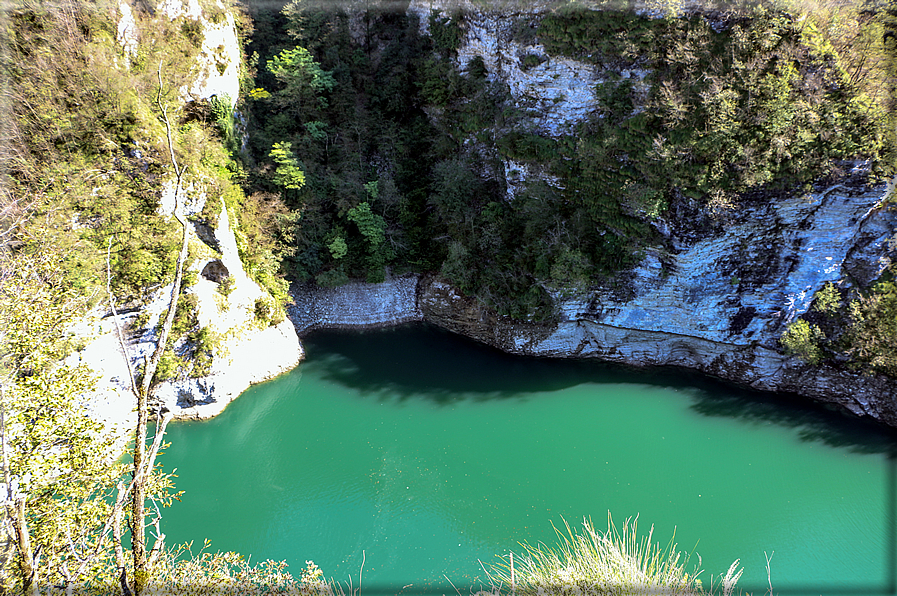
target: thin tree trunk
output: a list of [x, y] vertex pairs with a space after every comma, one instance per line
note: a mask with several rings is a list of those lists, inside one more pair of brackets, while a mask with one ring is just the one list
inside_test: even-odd
[[182, 243], [177, 262], [176, 274], [166, 317], [161, 329], [157, 345], [150, 359], [145, 366], [142, 382], [137, 395], [138, 417], [135, 431], [134, 468], [134, 485], [132, 497], [131, 531], [132, 539], [132, 551], [134, 562], [134, 596], [142, 596], [148, 581], [148, 572], [145, 531], [145, 514], [146, 480], [153, 470], [146, 468], [146, 473], [141, 476], [140, 471], [153, 463], [145, 461], [147, 416], [147, 400], [152, 388], [153, 378], [166, 345], [173, 324], [182, 282], [184, 261], [186, 261], [188, 248], [188, 230], [186, 221], [179, 212], [181, 184], [184, 171], [177, 162], [173, 146], [173, 138], [167, 110], [162, 101], [163, 84], [160, 63], [158, 71], [159, 87], [157, 101], [166, 129], [171, 162], [176, 174], [174, 209], [174, 215], [182, 227]]
[[26, 497], [21, 496], [16, 499], [13, 513], [14, 515], [13, 521], [20, 552], [20, 570], [22, 579], [23, 595], [28, 596], [40, 596], [38, 578], [34, 555], [32, 550], [25, 512]]
[[6, 595], [5, 587], [7, 574], [12, 572], [12, 549], [17, 547], [15, 527], [13, 521], [15, 517], [12, 505], [13, 499], [6, 439], [5, 414], [5, 388], [0, 381], [0, 463], [2, 461], [3, 483], [6, 488], [6, 493], [2, 498], [7, 505], [3, 508], [2, 528], [0, 526], [0, 533], [5, 534], [4, 539], [5, 544], [2, 550], [0, 564], [0, 594]]
[[4, 484], [7, 488], [7, 494], [3, 497], [6, 502], [6, 514], [12, 526], [15, 541], [19, 551], [20, 559], [20, 571], [22, 580], [23, 594], [27, 596], [39, 596], [39, 587], [34, 555], [32, 550], [25, 512], [26, 496], [14, 495], [11, 481], [5, 431], [5, 405], [4, 401], [5, 393], [4, 388], [0, 385], [0, 458], [2, 466]]
[[122, 511], [125, 489], [120, 481], [117, 486], [118, 496], [113, 508], [112, 519], [112, 532], [115, 561], [123, 596], [132, 596], [127, 580], [127, 572], [124, 560], [124, 555], [121, 543], [122, 531], [121, 532]]
[[137, 406], [138, 414], [135, 432], [135, 445], [133, 459], [133, 481], [131, 527], [131, 537], [134, 566], [134, 576], [133, 580], [135, 593], [140, 596], [147, 581], [145, 542], [145, 514], [144, 510], [145, 494], [145, 484], [141, 472], [144, 464], [147, 417], [146, 394], [142, 389], [137, 395]]

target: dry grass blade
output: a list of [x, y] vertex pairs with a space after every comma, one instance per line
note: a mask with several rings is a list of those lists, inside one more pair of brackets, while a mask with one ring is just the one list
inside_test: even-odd
[[[705, 593], [698, 575], [702, 572], [696, 568], [690, 575], [686, 570], [688, 558], [677, 551], [672, 539], [665, 549], [653, 541], [653, 528], [641, 539], [638, 534], [637, 519], [628, 518], [619, 531], [608, 516], [608, 529], [604, 532], [596, 531], [590, 519], [584, 519], [582, 529], [575, 533], [564, 520], [565, 532], [556, 529], [559, 544], [551, 548], [542, 543], [535, 546], [523, 543], [524, 554], [515, 556], [515, 586], [518, 594], [595, 596], [607, 594], [620, 595], [654, 595], [691, 596]], [[510, 584], [510, 564], [507, 560], [494, 567], [490, 577], [494, 584]], [[727, 596], [731, 594], [741, 574], [735, 561], [723, 579], [723, 593]]]

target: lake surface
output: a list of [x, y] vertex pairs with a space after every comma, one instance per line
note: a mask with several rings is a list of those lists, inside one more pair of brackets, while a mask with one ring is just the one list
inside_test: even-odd
[[169, 543], [211, 540], [213, 550], [235, 550], [256, 560], [286, 560], [296, 575], [312, 559], [330, 577], [357, 587], [364, 557], [363, 589], [452, 592], [446, 577], [463, 593], [488, 582], [483, 571], [522, 542], [553, 544], [565, 520], [574, 528], [589, 516], [598, 530], [607, 528], [608, 511], [619, 528], [625, 518], [638, 516], [639, 529], [665, 544], [674, 534], [679, 550], [692, 554], [690, 567], [701, 558], [705, 588], [737, 558], [745, 568], [739, 586], [760, 595], [767, 590], [766, 554], [772, 555], [771, 572], [776, 593], [888, 593], [894, 581], [894, 436], [878, 427], [786, 397], [757, 394], [678, 371], [648, 372], [591, 362], [516, 358], [424, 325], [373, 332], [318, 332], [304, 339], [308, 359], [292, 372], [249, 390], [217, 418], [207, 422], [171, 424], [168, 437], [172, 445], [160, 459], [167, 470], [176, 468], [183, 501], [163, 513]]

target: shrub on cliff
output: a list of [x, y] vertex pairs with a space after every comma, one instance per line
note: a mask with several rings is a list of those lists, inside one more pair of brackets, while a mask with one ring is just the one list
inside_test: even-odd
[[878, 282], [869, 294], [851, 302], [850, 307], [851, 323], [847, 334], [849, 346], [848, 353], [857, 365], [869, 371], [882, 373], [892, 376], [897, 376], [897, 285], [892, 280]]
[[787, 354], [797, 356], [809, 364], [818, 364], [822, 357], [822, 352], [818, 343], [824, 339], [824, 335], [818, 327], [802, 319], [798, 319], [789, 325], [785, 332], [781, 336], [780, 341]]

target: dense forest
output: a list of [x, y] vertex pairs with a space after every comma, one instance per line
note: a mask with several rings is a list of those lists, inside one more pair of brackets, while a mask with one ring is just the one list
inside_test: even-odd
[[[523, 71], [559, 55], [600, 67], [606, 76], [595, 88], [594, 109], [571, 130], [551, 135], [533, 125], [533, 108], [513, 99], [505, 82], [488, 71], [482, 57], [457, 63], [471, 13], [433, 10], [421, 17], [396, 0], [347, 5], [294, 1], [272, 11], [272, 3], [201, 3], [213, 23], [235, 13], [246, 50], [236, 111], [227, 97], [185, 103], [177, 92], [192, 80], [203, 31], [196, 18], [165, 16], [155, 0], [140, 0], [133, 8], [143, 34], [133, 55], [117, 42], [120, 8], [111, 0], [48, 3], [20, 0], [2, 10], [3, 133], [0, 196], [0, 385], [6, 526], [12, 531], [3, 590], [32, 592], [44, 584], [142, 591], [145, 575], [127, 580], [120, 532], [140, 510], [115, 507], [130, 474], [147, 477], [148, 502], [165, 504], [177, 495], [170, 478], [108, 462], [109, 442], [79, 408], [79, 397], [92, 389], [90, 371], [56, 364], [75, 349], [65, 327], [96, 304], [111, 300], [136, 310], [177, 275], [181, 228], [176, 220], [159, 216], [160, 197], [176, 169], [187, 193], [220, 197], [239, 218], [237, 238], [244, 267], [282, 306], [290, 282], [336, 286], [354, 278], [375, 282], [400, 272], [436, 273], [508, 318], [548, 322], [555, 316], [552, 293], [619, 285], [647, 246], [665, 243], [657, 224], [697, 210], [701, 226], [723, 227], [728, 213], [749, 203], [812, 190], [844, 177], [857, 160], [869, 160], [865, 184], [877, 184], [895, 175], [895, 54], [897, 13], [887, 5], [813, 1], [683, 14], [588, 10], [578, 3], [557, 2], [537, 16], [520, 11], [510, 25], [516, 42], [543, 49], [518, 57]], [[897, 375], [897, 287], [889, 270], [875, 286], [849, 296], [830, 286], [820, 293], [812, 310], [782, 337], [783, 348], [813, 363], [837, 361], [868, 371]], [[148, 553], [157, 583], [170, 593], [231, 579], [242, 591], [298, 587], [281, 564], [251, 568], [234, 555], [183, 557], [167, 548], [157, 527], [157, 549]], [[147, 387], [173, 375], [202, 374], [203, 355], [214, 349], [185, 294], [174, 314], [171, 338]], [[539, 171], [507, 193], [510, 161]], [[191, 223], [212, 226], [217, 216], [213, 200]], [[312, 565], [304, 573], [305, 585], [327, 590]], [[170, 349], [177, 337], [190, 339], [191, 352], [177, 355]]]
[[[287, 4], [281, 14], [260, 8], [252, 13], [257, 33], [248, 47], [255, 82], [246, 102], [251, 134], [243, 156], [250, 186], [279, 199], [286, 212], [300, 217], [277, 231], [285, 275], [330, 287], [351, 279], [382, 280], [387, 272], [436, 272], [503, 315], [528, 321], [550, 321], [554, 315], [552, 293], [626, 285], [626, 271], [639, 261], [646, 245], [672, 249], [658, 229], [669, 224], [719, 230], [738, 209], [847, 180], [856, 161], [868, 160], [868, 175], [850, 184], [877, 184], [895, 175], [894, 14], [873, 4], [844, 6], [834, 3], [713, 11], [667, 18], [627, 11], [592, 11], [578, 4], [556, 3], [539, 15], [504, 16], [519, 47], [542, 48], [516, 57], [523, 72], [553, 57], [569, 57], [598, 67], [603, 74], [590, 113], [565, 134], [548, 134], [533, 124], [539, 109], [511, 96], [506, 82], [488, 71], [480, 55], [460, 65], [458, 57], [470, 13], [430, 11], [425, 21], [394, 3], [342, 10], [338, 4], [298, 1]], [[786, 349], [813, 363], [847, 357], [857, 365], [894, 374], [894, 289], [888, 273], [870, 294], [830, 297], [782, 338]], [[520, 182], [508, 164], [520, 164], [539, 173]]]
[[[573, 134], [557, 137], [537, 133], [521, 107], [514, 106], [501, 82], [489, 80], [481, 60], [458, 66], [452, 61], [463, 36], [464, 14], [431, 13], [426, 37], [413, 17], [388, 8], [364, 14], [365, 40], [352, 33], [354, 16], [329, 8], [316, 11], [294, 2], [284, 10], [286, 31], [295, 47], [265, 46], [277, 35], [263, 36], [253, 43], [258, 86], [249, 102], [254, 126], [247, 157], [261, 166], [259, 184], [268, 183], [290, 209], [304, 213], [285, 265], [291, 276], [333, 285], [350, 278], [382, 279], [384, 265], [396, 270], [440, 270], [459, 286], [513, 317], [546, 316], [543, 286], [594, 283], [632, 264], [638, 249], [653, 240], [651, 223], [681, 194], [698, 200], [710, 211], [734, 203], [747, 192], [773, 197], [837, 175], [846, 160], [872, 158], [874, 175], [887, 176], [893, 164], [893, 125], [889, 122], [890, 82], [864, 44], [842, 41], [843, 58], [814, 25], [771, 10], [729, 21], [719, 33], [704, 16], [671, 20], [559, 7], [534, 27], [523, 18], [517, 35], [542, 44], [547, 52], [601, 64], [610, 75], [596, 90], [594, 111]], [[552, 185], [538, 179], [507, 202], [502, 160], [539, 163]], [[291, 187], [280, 173], [287, 163], [300, 164], [304, 179]], [[862, 22], [856, 35], [881, 37], [882, 22]], [[641, 80], [615, 73], [639, 68], [649, 73]]]

